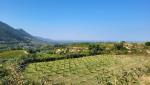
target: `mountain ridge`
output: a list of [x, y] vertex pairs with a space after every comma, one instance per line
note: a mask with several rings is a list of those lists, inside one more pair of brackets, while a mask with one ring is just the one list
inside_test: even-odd
[[25, 31], [26, 30], [20, 29], [16, 29], [13, 27], [1, 21], [0, 22], [0, 41], [3, 42], [22, 42], [27, 43], [25, 42], [30, 43], [34, 43], [32, 42], [37, 43], [52, 43], [50, 42], [54, 43], [54, 41], [50, 39], [45, 40], [45, 39], [40, 37], [40, 38], [34, 36]]

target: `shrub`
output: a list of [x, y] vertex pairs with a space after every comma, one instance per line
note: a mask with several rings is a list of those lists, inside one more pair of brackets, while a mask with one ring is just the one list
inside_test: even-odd
[[145, 46], [150, 46], [150, 42], [145, 42]]

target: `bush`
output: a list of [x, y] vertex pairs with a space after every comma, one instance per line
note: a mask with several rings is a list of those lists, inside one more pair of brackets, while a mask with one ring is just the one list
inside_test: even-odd
[[0, 78], [4, 78], [3, 77], [8, 75], [6, 68], [5, 70], [1, 65], [0, 67]]
[[89, 45], [88, 50], [89, 48], [89, 53], [90, 55], [94, 55], [101, 54], [101, 53], [103, 50], [103, 48], [98, 45]]
[[145, 42], [145, 46], [150, 46], [150, 42]]

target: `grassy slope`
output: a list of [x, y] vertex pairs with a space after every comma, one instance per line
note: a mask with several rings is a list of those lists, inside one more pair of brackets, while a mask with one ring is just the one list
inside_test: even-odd
[[141, 79], [147, 77], [149, 72], [150, 67], [149, 60], [150, 62], [150, 58], [149, 57], [141, 56], [135, 56], [117, 55], [119, 56], [113, 55], [100, 55], [98, 56], [94, 56], [81, 58], [75, 59], [61, 60], [52, 62], [34, 63], [29, 65], [26, 69], [23, 74], [24, 74], [25, 78], [29, 79], [29, 80], [37, 82], [37, 81], [41, 82], [41, 81], [48, 85], [52, 83], [56, 84], [57, 83], [64, 83], [68, 85], [72, 84], [79, 85], [109, 85], [129, 85], [127, 84], [134, 85], [139, 85], [144, 82], [145, 84], [145, 81]]
[[[20, 59], [28, 54], [25, 50], [11, 50], [9, 51], [5, 51], [0, 53], [0, 85], [5, 85], [10, 85], [10, 83], [9, 83], [8, 82], [9, 79], [10, 80], [12, 81], [9, 81], [10, 82], [11, 82], [11, 84], [12, 85], [18, 85], [16, 84], [12, 84], [13, 83], [12, 82], [17, 81], [18, 83], [18, 80], [16, 80], [18, 77], [19, 73], [20, 72], [16, 70], [19, 68], [18, 63], [18, 62]], [[5, 80], [7, 81], [8, 84], [5, 83], [7, 82], [4, 83], [6, 84], [2, 84], [2, 81]], [[20, 79], [20, 76], [19, 77]]]
[[9, 50], [11, 51], [7, 51], [0, 53], [0, 58], [7, 58], [20, 57], [28, 54], [27, 53], [25, 50]]

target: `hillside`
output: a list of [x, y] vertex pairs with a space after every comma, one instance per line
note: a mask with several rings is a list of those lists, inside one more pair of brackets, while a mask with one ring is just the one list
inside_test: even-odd
[[6, 41], [4, 42], [13, 41], [17, 41], [15, 42], [23, 41], [21, 42], [31, 41], [31, 40], [33, 37], [29, 34], [23, 30], [21, 29], [15, 29], [7, 24], [6, 24], [2, 22], [0, 22], [0, 41]]
[[5, 23], [0, 21], [0, 42], [4, 42], [7, 43], [12, 42], [16, 42], [31, 43], [35, 44], [39, 43], [37, 44], [42, 43], [47, 43], [48, 44], [49, 43], [51, 44], [54, 43], [52, 44], [56, 43], [52, 40], [47, 40], [47, 41], [44, 39], [33, 36], [22, 29], [16, 29]]

